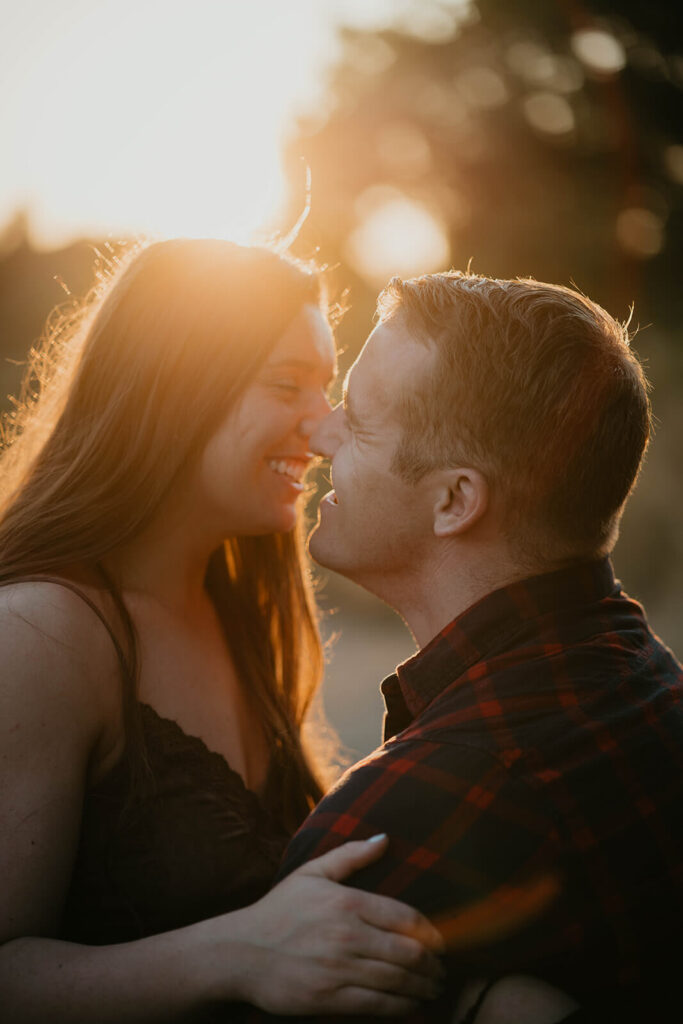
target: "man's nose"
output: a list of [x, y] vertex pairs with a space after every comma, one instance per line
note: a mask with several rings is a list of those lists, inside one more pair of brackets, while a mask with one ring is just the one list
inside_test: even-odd
[[339, 440], [339, 428], [341, 417], [343, 413], [341, 405], [337, 405], [319, 422], [310, 439], [311, 450], [316, 454], [331, 458], [335, 453]]
[[320, 394], [309, 406], [301, 420], [299, 421], [297, 429], [300, 436], [311, 439], [319, 426], [330, 413], [332, 407], [325, 394]]

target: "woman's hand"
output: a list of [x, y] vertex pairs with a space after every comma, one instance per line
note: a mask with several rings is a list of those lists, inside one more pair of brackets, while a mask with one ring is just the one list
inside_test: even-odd
[[376, 860], [387, 848], [386, 836], [362, 842], [350, 842], [299, 868], [256, 904], [232, 916], [232, 937], [252, 948], [243, 977], [243, 999], [268, 1011], [281, 1014], [338, 1013], [398, 1014], [415, 1008], [419, 1000], [438, 996], [442, 968], [433, 951], [442, 949], [441, 936], [419, 912], [395, 900], [338, 884], [352, 872]]

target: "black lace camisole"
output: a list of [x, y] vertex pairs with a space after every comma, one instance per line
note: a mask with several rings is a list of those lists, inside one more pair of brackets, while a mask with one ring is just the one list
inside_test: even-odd
[[153, 781], [152, 790], [126, 807], [129, 774], [121, 762], [85, 796], [79, 845], [62, 920], [60, 938], [87, 944], [105, 944], [126, 941], [173, 929], [248, 905], [264, 895], [271, 884], [289, 835], [267, 808], [219, 754], [211, 752], [200, 739], [187, 735], [175, 722], [158, 716], [150, 706], [142, 704], [140, 710]]
[[[277, 778], [271, 778], [262, 800], [254, 794], [220, 754], [211, 752], [200, 738], [187, 735], [176, 722], [159, 716], [150, 705], [138, 704], [152, 779], [144, 793], [129, 801], [129, 773], [124, 759], [84, 795], [80, 839], [58, 935], [61, 939], [92, 945], [129, 941], [180, 927], [251, 904], [269, 889], [289, 836], [277, 817], [278, 799]], [[80, 588], [66, 580], [49, 578], [50, 582], [70, 588], [88, 604], [107, 629], [120, 656], [119, 642], [101, 610]]]

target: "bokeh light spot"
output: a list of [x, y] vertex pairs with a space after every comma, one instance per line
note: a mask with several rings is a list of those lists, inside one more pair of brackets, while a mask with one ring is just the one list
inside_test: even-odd
[[538, 73], [538, 67], [551, 56], [548, 50], [530, 40], [518, 40], [510, 45], [507, 49], [505, 59], [511, 70], [521, 77], [533, 81]]
[[381, 160], [393, 170], [397, 171], [407, 177], [416, 177], [427, 172], [431, 164], [431, 149], [423, 133], [412, 122], [399, 120], [386, 123], [379, 131], [376, 143], [378, 154]]
[[654, 79], [660, 79], [667, 76], [667, 62], [662, 53], [648, 40], [641, 38], [636, 45], [629, 48], [628, 58], [630, 63], [641, 74]]
[[359, 212], [365, 210], [365, 217], [349, 237], [346, 247], [346, 255], [353, 268], [367, 280], [380, 285], [396, 274], [406, 277], [441, 269], [449, 263], [451, 249], [443, 223], [426, 205], [403, 195], [395, 189], [373, 187], [371, 195], [360, 196]]
[[[428, 43], [441, 43], [453, 37], [457, 31], [459, 20], [457, 11], [434, 5], [409, 4], [399, 15], [397, 19], [399, 27], [416, 37]], [[463, 9], [469, 4], [462, 4]]]
[[505, 56], [506, 62], [511, 71], [519, 77], [536, 86], [566, 94], [578, 91], [582, 87], [585, 77], [581, 66], [577, 60], [570, 56], [554, 54], [531, 40], [519, 40], [508, 47]]
[[441, 0], [438, 5], [425, 3], [419, 0], [346, 0], [327, 0], [327, 6], [333, 8], [340, 21], [366, 31], [382, 31], [399, 29], [427, 42], [441, 42], [451, 37], [460, 26], [478, 20], [478, 12], [473, 0]]
[[616, 236], [623, 249], [638, 258], [645, 259], [653, 257], [660, 253], [663, 247], [665, 234], [664, 229], [664, 221], [658, 214], [649, 209], [641, 207], [630, 207], [621, 211], [616, 221]]
[[556, 137], [565, 137], [572, 133], [575, 125], [574, 115], [570, 104], [562, 97], [550, 92], [536, 92], [526, 97], [523, 104], [524, 113], [526, 118], [532, 127], [541, 133]]
[[348, 43], [349, 55], [353, 59], [354, 70], [360, 74], [373, 75], [379, 75], [390, 67], [396, 59], [396, 53], [389, 43], [379, 37], [367, 35], [354, 38], [353, 43]]
[[479, 109], [492, 109], [504, 105], [508, 97], [508, 90], [502, 77], [492, 69], [484, 66], [475, 66], [463, 70], [456, 78], [454, 83], [459, 93], [470, 106]]
[[665, 168], [670, 179], [678, 184], [683, 184], [683, 145], [669, 145], [664, 152], [664, 162]]
[[553, 56], [548, 58], [541, 66], [545, 75], [544, 84], [555, 91], [566, 94], [576, 92], [582, 88], [585, 78], [581, 65], [571, 57]]
[[620, 41], [607, 31], [599, 29], [586, 29], [572, 33], [571, 44], [574, 53], [587, 69], [595, 73], [603, 75], [614, 75], [623, 69], [626, 63], [626, 52]]

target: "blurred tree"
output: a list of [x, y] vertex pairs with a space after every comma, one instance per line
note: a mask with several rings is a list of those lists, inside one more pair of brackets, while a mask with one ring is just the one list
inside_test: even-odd
[[679, 611], [683, 532], [678, 510], [683, 503], [683, 481], [679, 468], [683, 423], [680, 399], [683, 377], [681, 260], [683, 245], [683, 55], [680, 5], [663, 0], [608, 0], [539, 2], [535, 0], [409, 0], [395, 6], [396, 20], [380, 30], [342, 29], [338, 62], [331, 70], [323, 102], [301, 119], [287, 149], [293, 197], [290, 219], [295, 220], [301, 193], [301, 158], [312, 170], [312, 209], [294, 248], [330, 264], [341, 287], [351, 285], [351, 307], [338, 332], [348, 360], [355, 356], [367, 334], [378, 288], [395, 272], [407, 276], [452, 265], [500, 277], [523, 275], [576, 285], [622, 319], [635, 303], [635, 322], [647, 327], [636, 342], [655, 384], [654, 403], [658, 435], [623, 526], [615, 563], [627, 586], [646, 600], [655, 624], [675, 645], [683, 644]]
[[[340, 58], [331, 73], [324, 105], [301, 121], [288, 149], [292, 180], [299, 182], [301, 156], [312, 167], [313, 207], [298, 246], [319, 249], [323, 258], [356, 271], [362, 291], [380, 281], [393, 256], [397, 270], [410, 265], [388, 225], [397, 227], [403, 202], [404, 247], [462, 268], [472, 256], [475, 269], [498, 276], [522, 274], [577, 284], [619, 315], [635, 300], [641, 318], [678, 323], [683, 307], [678, 271], [683, 235], [683, 55], [675, 51], [681, 42], [679, 5], [626, 0], [618, 6], [597, 0], [593, 3], [490, 0], [433, 0], [405, 8], [397, 26], [374, 32], [344, 29]], [[447, 235], [447, 258], [437, 235]]]
[[[0, 233], [0, 372], [0, 411], [10, 408], [9, 395], [17, 396], [26, 370], [28, 350], [41, 336], [46, 326], [46, 317], [58, 306], [81, 300], [95, 283], [98, 267], [112, 257], [115, 251], [110, 242], [79, 240], [59, 250], [46, 251], [35, 248], [31, 239], [29, 214], [21, 209]], [[99, 253], [98, 245], [104, 253], [104, 258]], [[117, 243], [117, 249], [125, 243]]]

